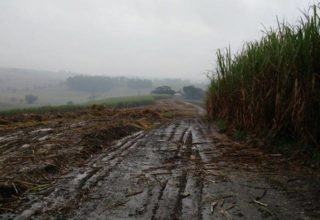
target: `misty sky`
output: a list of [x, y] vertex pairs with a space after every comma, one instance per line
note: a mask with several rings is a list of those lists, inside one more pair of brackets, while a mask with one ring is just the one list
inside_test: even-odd
[[300, 9], [306, 9], [314, 1], [306, 0], [115, 0], [111, 1], [105, 0], [0, 0], [0, 66], [52, 70], [63, 70], [75, 72], [94, 74], [119, 75], [158, 77], [169, 77], [204, 78], [204, 72], [213, 68], [215, 60], [215, 53], [218, 48], [225, 48], [230, 44], [232, 48], [239, 48], [244, 41], [259, 39], [263, 25], [267, 27], [276, 25], [276, 16], [294, 23], [301, 14]]

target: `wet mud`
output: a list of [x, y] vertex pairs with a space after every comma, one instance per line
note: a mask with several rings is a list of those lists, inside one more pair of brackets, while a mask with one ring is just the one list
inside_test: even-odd
[[285, 163], [277, 169], [272, 165], [282, 157], [278, 155], [263, 155], [263, 159], [270, 158], [267, 162], [261, 160], [263, 154], [258, 150], [252, 150], [231, 141], [199, 119], [183, 119], [165, 123], [153, 129], [137, 132], [114, 143], [108, 151], [103, 151], [89, 160], [82, 166], [63, 175], [49, 187], [38, 192], [30, 193], [17, 209], [0, 214], [3, 219], [316, 219], [320, 218], [319, 185], [319, 177], [311, 173], [307, 173], [284, 167]]

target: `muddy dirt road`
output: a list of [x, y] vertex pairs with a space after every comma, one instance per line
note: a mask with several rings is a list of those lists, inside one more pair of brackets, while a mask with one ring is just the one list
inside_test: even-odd
[[[318, 179], [307, 174], [299, 175], [293, 171], [287, 170], [274, 171], [268, 167], [258, 170], [250, 162], [251, 158], [247, 159], [245, 163], [237, 159], [232, 161], [224, 156], [228, 144], [220, 142], [220, 135], [213, 129], [209, 129], [205, 123], [198, 119], [185, 119], [166, 123], [156, 128], [146, 131], [141, 131], [114, 143], [111, 151], [103, 152], [90, 160], [83, 166], [61, 177], [48, 189], [29, 195], [24, 205], [13, 213], [2, 214], [1, 218], [32, 219], [313, 219], [320, 218]], [[303, 189], [297, 188], [302, 185]]]
[[[1, 179], [8, 185], [0, 185], [1, 193], [0, 201], [9, 201], [0, 205], [0, 219], [320, 219], [320, 183], [318, 171], [297, 166], [279, 154], [266, 153], [256, 146], [237, 143], [229, 139], [202, 120], [196, 117], [196, 112], [203, 113], [201, 108], [194, 109], [192, 105], [166, 100], [153, 107], [156, 109], [165, 108], [159, 113], [151, 109], [139, 109], [116, 111], [102, 110], [77, 113], [82, 117], [72, 116], [76, 119], [44, 122], [24, 128], [19, 128], [12, 130], [21, 134], [13, 139], [11, 130], [3, 131], [1, 161], [2, 170]], [[162, 120], [153, 129], [141, 130], [113, 143], [107, 137], [124, 129], [113, 129], [122, 124], [144, 123], [162, 115], [175, 115], [176, 120]], [[88, 136], [88, 132], [99, 139], [99, 151], [84, 157], [77, 148], [79, 141]], [[53, 167], [58, 168], [59, 160], [47, 161], [48, 157], [61, 159], [62, 168], [55, 172], [40, 172], [42, 168]], [[18, 183], [32, 184], [28, 190], [21, 194], [21, 187]], [[79, 166], [73, 166], [76, 162], [78, 154]], [[26, 145], [32, 147], [33, 151], [26, 149]], [[52, 149], [47, 150], [48, 140]], [[32, 183], [33, 178], [40, 181]], [[64, 157], [69, 157], [69, 164]], [[111, 128], [110, 121], [114, 122]], [[98, 134], [104, 134], [102, 138]]]

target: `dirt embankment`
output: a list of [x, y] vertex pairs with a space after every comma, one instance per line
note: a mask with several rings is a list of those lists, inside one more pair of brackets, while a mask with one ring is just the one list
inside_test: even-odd
[[71, 112], [47, 114], [20, 114], [13, 116], [0, 118], [0, 209], [13, 209], [18, 205], [18, 201], [23, 201], [26, 195], [30, 193], [40, 191], [49, 187], [62, 175], [76, 167], [83, 165], [86, 161], [94, 155], [102, 151], [112, 151], [111, 142], [129, 135], [138, 131], [148, 129], [164, 121], [167, 121], [174, 117], [185, 116], [191, 116], [195, 114], [195, 110], [190, 106], [170, 100], [159, 100], [155, 105], [151, 106], [126, 109], [111, 109], [95, 105], [83, 110], [76, 112]]

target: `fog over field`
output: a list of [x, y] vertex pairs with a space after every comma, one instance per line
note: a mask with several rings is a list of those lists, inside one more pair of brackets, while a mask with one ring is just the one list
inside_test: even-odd
[[[2, 0], [0, 6], [0, 110], [36, 105], [60, 105], [68, 103], [78, 103], [110, 97], [150, 94], [153, 89], [160, 86], [169, 86], [176, 92], [181, 92], [183, 87], [192, 85], [205, 90], [209, 81], [207, 77], [215, 67], [215, 56], [217, 49], [230, 47], [237, 51], [244, 42], [260, 38], [263, 29], [276, 25], [278, 14], [280, 20], [296, 21], [301, 13], [300, 9], [307, 9], [313, 1], [307, 0], [251, 0], [223, 1], [213, 0], [195, 1], [189, 0], [161, 1], [139, 0], [135, 1], [127, 0], [108, 1], [102, 0], [87, 1], [83, 0]], [[69, 78], [77, 75], [104, 76], [113, 78], [84, 78], [89, 81], [71, 86]], [[28, 95], [36, 98], [30, 103], [25, 99]], [[90, 84], [95, 88], [87, 88]], [[99, 91], [98, 87], [106, 87]], [[109, 82], [104, 85], [100, 82]]]
[[164, 0], [160, 1], [140, 0], [118, 0], [114, 1], [98, 0], [91, 1], [81, 0], [1, 0], [0, 5], [0, 66], [7, 67], [57, 71], [62, 70], [90, 74], [102, 74], [116, 76], [120, 75], [146, 77], [168, 77], [196, 79], [205, 79], [205, 72], [214, 66], [216, 49], [226, 47], [230, 44], [233, 49], [238, 48], [246, 41], [257, 39], [262, 35], [261, 30], [265, 27], [276, 26], [276, 15], [289, 21], [295, 21], [300, 14], [299, 9], [305, 9], [314, 1], [306, 0], [224, 0], [205, 0], [201, 1], [185, 0]]

